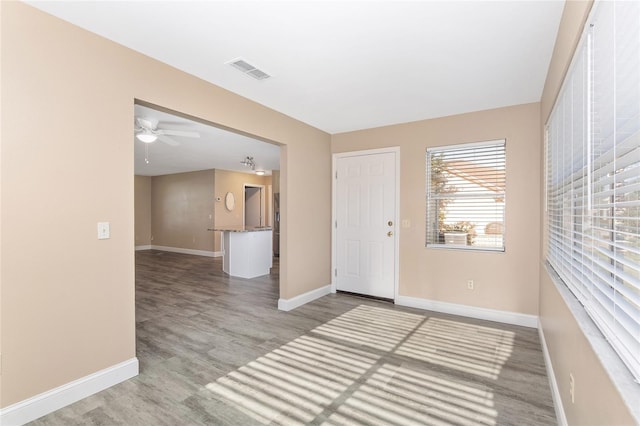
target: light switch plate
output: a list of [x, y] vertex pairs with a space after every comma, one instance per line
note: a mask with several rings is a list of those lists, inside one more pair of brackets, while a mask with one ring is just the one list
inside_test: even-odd
[[99, 222], [97, 223], [98, 235], [98, 239], [109, 239], [110, 237], [110, 223], [108, 222]]

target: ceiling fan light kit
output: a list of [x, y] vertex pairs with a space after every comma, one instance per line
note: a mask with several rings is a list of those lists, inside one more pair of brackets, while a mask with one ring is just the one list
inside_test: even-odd
[[159, 139], [161, 141], [169, 145], [174, 146], [180, 145], [178, 141], [169, 136], [174, 136], [195, 138], [199, 138], [200, 136], [199, 132], [173, 129], [169, 129], [159, 128], [159, 120], [150, 118], [136, 117], [135, 122], [135, 135], [138, 140], [145, 143], [152, 143]]

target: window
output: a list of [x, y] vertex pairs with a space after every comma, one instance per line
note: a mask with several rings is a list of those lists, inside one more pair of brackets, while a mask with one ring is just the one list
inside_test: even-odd
[[426, 247], [434, 247], [504, 251], [505, 213], [506, 151], [505, 140], [500, 140], [426, 149], [427, 175], [427, 211]]
[[547, 261], [573, 293], [636, 378], [640, 378], [640, 77], [640, 2], [600, 2], [595, 5], [547, 125], [546, 133]]

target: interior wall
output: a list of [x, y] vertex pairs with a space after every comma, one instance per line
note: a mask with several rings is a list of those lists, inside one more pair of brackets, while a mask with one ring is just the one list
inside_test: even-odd
[[142, 176], [136, 175], [134, 178], [134, 197], [135, 221], [134, 225], [135, 235], [135, 246], [147, 246], [151, 244], [151, 177], [147, 176]]
[[[267, 189], [272, 183], [272, 176], [260, 176], [253, 174], [211, 169], [212, 170], [149, 177], [135, 175], [135, 246], [151, 245], [200, 250], [219, 253], [222, 249], [220, 243], [220, 232], [206, 231], [217, 226], [242, 226], [243, 192], [244, 184], [264, 185], [265, 189], [265, 213], [271, 208], [271, 201], [266, 195]], [[230, 213], [224, 206], [224, 198], [227, 192], [233, 192], [236, 200], [236, 208]]]
[[[636, 423], [616, 388], [615, 388], [588, 340], [560, 294], [548, 273], [543, 268], [540, 287], [541, 299], [540, 320], [558, 388], [568, 425], [632, 425]], [[570, 373], [575, 379], [575, 398], [572, 404], [569, 388]]]
[[[295, 149], [292, 144], [281, 147], [280, 194], [280, 210], [281, 214], [280, 237], [280, 298], [289, 299], [319, 288], [317, 277], [325, 277], [325, 287], [331, 284], [331, 144], [327, 146], [316, 144], [305, 146], [305, 150]], [[283, 287], [282, 281], [296, 285]], [[316, 262], [315, 256], [319, 256], [321, 262]], [[304, 181], [299, 179], [305, 175]], [[281, 167], [284, 163], [288, 167]], [[327, 259], [329, 264], [324, 264]], [[296, 256], [291, 255], [295, 252]]]
[[[543, 264], [545, 258], [546, 236], [543, 231], [542, 236], [543, 241], [540, 268], [540, 325], [544, 335], [567, 421], [571, 425], [631, 425], [635, 422], [619, 393], [612, 383], [601, 363]], [[592, 5], [593, 1], [566, 1], [554, 50], [541, 101], [541, 117], [540, 128], [543, 129], [559, 91]], [[571, 402], [569, 391], [569, 374], [574, 376], [576, 385], [575, 402]], [[541, 218], [544, 224], [545, 216], [541, 205]], [[538, 168], [543, 169], [544, 165], [542, 159]]]
[[280, 171], [275, 169], [272, 173], [272, 179], [273, 193], [279, 193], [280, 191]]
[[[216, 187], [215, 188], [215, 198], [222, 200], [215, 203], [215, 227], [243, 226], [244, 192], [244, 184], [264, 185], [266, 195], [266, 187], [272, 184], [272, 180], [271, 176], [260, 176], [253, 174], [228, 171], [224, 170], [216, 169], [215, 174]], [[227, 210], [224, 203], [225, 197], [228, 192], [234, 193], [235, 207], [233, 211]], [[215, 251], [221, 251], [221, 232], [215, 232]], [[270, 208], [271, 202], [265, 207]]]
[[[2, 323], [2, 319], [4, 316], [2, 313], [2, 283], [3, 275], [1, 272], [3, 270], [2, 265], [3, 258], [2, 253], [3, 242], [2, 235], [3, 212], [2, 203], [2, 191], [3, 186], [2, 182], [3, 170], [3, 166], [4, 161], [2, 153], [2, 139], [4, 136], [4, 128], [3, 124], [4, 120], [4, 114], [2, 113], [3, 105], [2, 99], [4, 95], [2, 82], [4, 77], [3, 78], [2, 56], [1, 49], [3, 45], [3, 33], [1, 24], [2, 22], [3, 9], [0, 7], [0, 354], [2, 354], [2, 340], [1, 336], [4, 329]], [[2, 407], [3, 396], [1, 382], [0, 378], [0, 407]]]
[[543, 92], [541, 96], [541, 119], [544, 124], [547, 120], [555, 102], [576, 47], [579, 41], [585, 23], [593, 4], [593, 0], [574, 0], [570, 1], [566, 1], [556, 39], [553, 52], [544, 86]]
[[[538, 314], [540, 181], [540, 149], [539, 104], [535, 103], [434, 119], [334, 135], [331, 140], [333, 153], [396, 146], [400, 147], [400, 221], [410, 220], [410, 227], [400, 229], [400, 253], [399, 294], [423, 299], [533, 315]], [[426, 188], [426, 148], [433, 147], [506, 138], [506, 195], [505, 244], [505, 253], [425, 248]], [[474, 280], [474, 291], [467, 290], [467, 280]]]
[[[282, 145], [282, 213], [280, 293], [284, 299], [330, 284], [331, 157], [330, 136], [326, 133], [51, 16], [20, 2], [0, 2], [1, 108], [1, 172], [0, 253], [2, 374], [1, 378], [2, 408], [135, 357], [134, 262], [134, 225], [133, 108], [135, 99], [177, 111], [260, 139], [277, 142]], [[110, 221], [111, 239], [97, 240], [97, 222]], [[34, 250], [46, 244], [50, 249]]]
[[151, 178], [151, 238], [153, 245], [158, 246], [189, 249], [214, 252], [214, 243], [212, 233], [206, 230], [213, 227], [214, 221], [214, 196], [215, 180], [214, 169], [201, 171], [155, 176]]

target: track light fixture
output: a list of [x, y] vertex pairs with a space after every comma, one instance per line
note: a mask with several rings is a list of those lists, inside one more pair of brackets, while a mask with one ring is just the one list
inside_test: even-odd
[[248, 167], [252, 170], [255, 170], [255, 163], [252, 157], [247, 156], [241, 163], [242, 164], [247, 167]]

